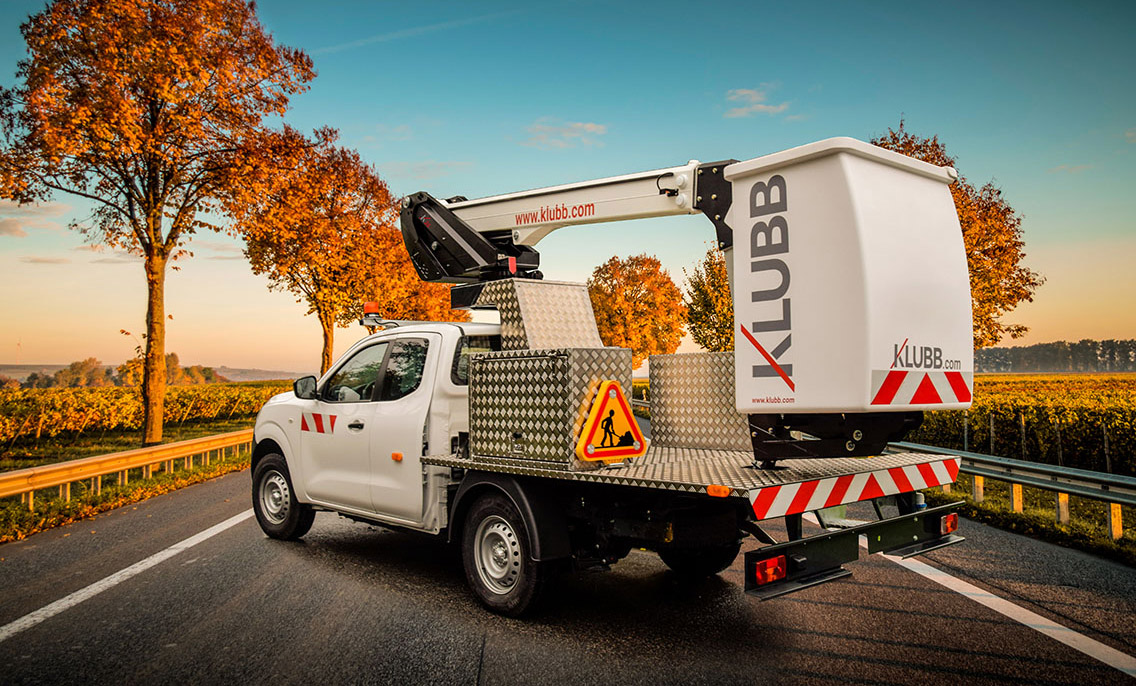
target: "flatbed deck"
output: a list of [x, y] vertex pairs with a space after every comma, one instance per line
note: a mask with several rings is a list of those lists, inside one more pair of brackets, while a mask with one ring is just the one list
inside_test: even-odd
[[423, 458], [423, 464], [584, 482], [668, 490], [694, 494], [707, 494], [710, 486], [724, 486], [730, 489], [729, 497], [747, 498], [753, 506], [756, 518], [761, 520], [951, 483], [955, 480], [959, 466], [959, 458], [915, 452], [899, 452], [864, 458], [788, 459], [772, 469], [754, 468], [752, 452], [667, 447], [651, 445], [644, 456], [629, 463], [621, 463], [587, 471], [567, 470], [558, 463], [484, 456], [460, 457], [453, 455], [436, 455]]

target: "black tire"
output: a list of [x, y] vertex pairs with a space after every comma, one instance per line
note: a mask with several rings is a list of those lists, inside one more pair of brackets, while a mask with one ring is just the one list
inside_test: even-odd
[[462, 556], [467, 582], [476, 597], [491, 611], [515, 618], [535, 609], [553, 571], [548, 563], [537, 562], [531, 559], [527, 525], [511, 501], [502, 494], [492, 493], [482, 497], [473, 504], [465, 519], [462, 540]]
[[255, 516], [261, 528], [269, 537], [282, 540], [297, 540], [309, 531], [314, 521], [315, 511], [310, 505], [300, 503], [296, 498], [285, 459], [280, 454], [270, 454], [263, 457], [258, 463], [253, 475], [252, 499]]
[[702, 579], [719, 573], [730, 567], [740, 552], [741, 541], [713, 547], [659, 550], [658, 554], [662, 561], [679, 576], [691, 580]]

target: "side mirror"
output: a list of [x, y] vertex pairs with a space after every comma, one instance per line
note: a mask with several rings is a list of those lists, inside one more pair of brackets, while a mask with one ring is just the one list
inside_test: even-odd
[[316, 399], [317, 378], [313, 376], [305, 376], [294, 381], [293, 386], [293, 390], [296, 397], [300, 399]]

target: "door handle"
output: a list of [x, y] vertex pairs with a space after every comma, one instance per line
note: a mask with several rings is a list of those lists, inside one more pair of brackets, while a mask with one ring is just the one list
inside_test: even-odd
[[364, 427], [364, 423], [359, 420], [355, 420], [347, 425], [347, 428], [353, 431], [361, 431]]

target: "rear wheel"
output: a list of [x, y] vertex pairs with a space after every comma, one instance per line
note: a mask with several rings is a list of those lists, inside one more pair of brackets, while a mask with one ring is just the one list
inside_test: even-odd
[[262, 530], [270, 537], [283, 540], [295, 540], [306, 534], [310, 529], [314, 521], [315, 511], [311, 506], [301, 503], [296, 499], [285, 459], [280, 454], [270, 454], [263, 457], [258, 463], [253, 475], [252, 497], [255, 516]]
[[480, 601], [492, 611], [509, 616], [520, 616], [535, 607], [551, 573], [549, 565], [531, 559], [527, 527], [511, 500], [500, 494], [494, 493], [482, 497], [474, 503], [465, 519], [462, 544], [463, 561], [468, 584]]
[[679, 576], [689, 579], [700, 579], [714, 575], [725, 570], [733, 563], [740, 551], [741, 541], [711, 547], [660, 550], [658, 554], [662, 561]]

